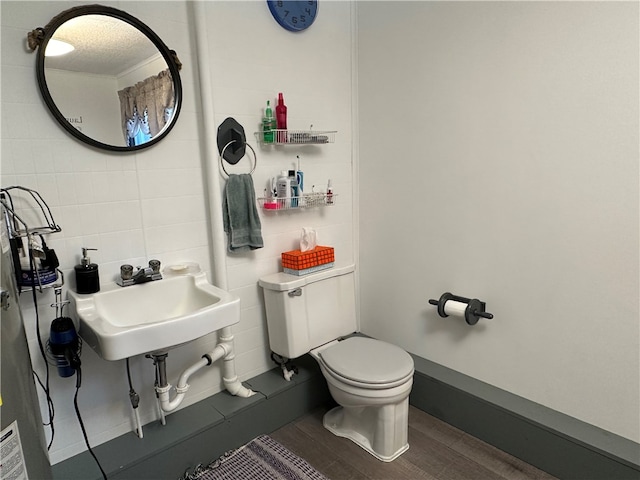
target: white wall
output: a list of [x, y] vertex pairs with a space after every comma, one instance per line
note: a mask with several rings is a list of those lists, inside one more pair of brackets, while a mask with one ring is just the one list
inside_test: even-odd
[[120, 102], [117, 93], [116, 77], [89, 74], [53, 69], [46, 69], [47, 85], [54, 101], [60, 111], [67, 119], [72, 118], [70, 123], [84, 134], [109, 145], [126, 146], [121, 126]]
[[[364, 333], [395, 342], [421, 356], [637, 442], [640, 438], [638, 174], [638, 2], [358, 2], [360, 225], [361, 320]], [[441, 319], [427, 301], [447, 292], [483, 300], [496, 318], [469, 327], [460, 319]]]
[[152, 76], [155, 76], [168, 68], [167, 64], [161, 54], [157, 53], [157, 54], [126, 71], [117, 76], [117, 90], [132, 86]]
[[[304, 34], [287, 33], [272, 18], [265, 2], [206, 2], [207, 52], [195, 51], [195, 20], [188, 2], [106, 2], [135, 16], [151, 27], [181, 58], [184, 101], [178, 124], [159, 145], [129, 156], [93, 150], [66, 134], [49, 115], [38, 91], [35, 76], [35, 55], [25, 51], [26, 32], [47, 22], [60, 11], [83, 2], [28, 2], [1, 1], [1, 135], [2, 143], [1, 186], [21, 185], [37, 189], [50, 205], [63, 233], [49, 236], [48, 245], [56, 250], [69, 288], [74, 288], [73, 270], [82, 246], [99, 248], [91, 257], [99, 266], [102, 283], [113, 281], [122, 263], [139, 265], [154, 257], [167, 264], [196, 260], [208, 271], [212, 270], [211, 237], [223, 235], [222, 225], [211, 225], [205, 186], [209, 160], [217, 168], [217, 159], [206, 156], [201, 145], [205, 136], [215, 142], [216, 128], [228, 116], [234, 116], [245, 128], [247, 136], [259, 157], [253, 181], [260, 196], [267, 178], [288, 167], [300, 153], [306, 184], [324, 188], [328, 178], [333, 178], [337, 206], [315, 211], [262, 217], [265, 248], [246, 255], [217, 260], [228, 263], [226, 283], [241, 299], [241, 322], [234, 327], [237, 348], [236, 367], [241, 381], [271, 369], [262, 303], [257, 283], [258, 276], [278, 271], [280, 252], [295, 248], [301, 226], [316, 226], [322, 244], [334, 245], [339, 262], [353, 261], [351, 146], [351, 5], [329, 2], [321, 6], [321, 18]], [[133, 429], [124, 362], [104, 362], [87, 346], [82, 352], [83, 382], [78, 401], [92, 445], [97, 445]], [[337, 143], [321, 147], [258, 147], [254, 137], [266, 99], [274, 100], [280, 90], [285, 94], [291, 128], [338, 129]], [[74, 379], [61, 379], [52, 371], [51, 388], [56, 410], [56, 435], [49, 457], [54, 464], [86, 449], [73, 410]], [[134, 384], [141, 397], [141, 414], [145, 423], [156, 419], [153, 365], [146, 358], [131, 359]], [[215, 334], [170, 352], [168, 360], [169, 378], [175, 384], [179, 372], [214, 346]], [[215, 124], [205, 131], [201, 130], [203, 111], [197, 79], [198, 59], [205, 55], [210, 66]], [[222, 390], [220, 371], [216, 365], [190, 379], [191, 387], [183, 407], [208, 397]], [[36, 370], [43, 373], [43, 362], [36, 352], [35, 314], [28, 295], [22, 294], [21, 301]], [[56, 314], [49, 306], [53, 299], [51, 291], [38, 297], [42, 337], [47, 340], [49, 324]], [[249, 162], [245, 159], [229, 171], [247, 171]]]

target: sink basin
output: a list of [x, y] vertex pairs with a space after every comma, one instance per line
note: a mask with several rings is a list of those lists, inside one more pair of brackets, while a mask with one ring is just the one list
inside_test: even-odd
[[101, 286], [101, 291], [93, 294], [80, 294], [69, 292], [71, 312], [79, 324], [79, 333], [85, 343], [92, 347], [103, 359], [113, 361], [151, 352], [165, 351], [173, 347], [190, 341], [238, 322], [240, 317], [239, 298], [208, 283], [205, 272], [176, 276], [137, 285], [122, 287], [114, 283]]

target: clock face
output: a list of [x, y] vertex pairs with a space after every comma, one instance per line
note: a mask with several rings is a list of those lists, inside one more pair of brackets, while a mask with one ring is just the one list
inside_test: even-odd
[[314, 21], [317, 14], [318, 4], [317, 0], [267, 0], [268, 5], [271, 12], [276, 21], [284, 28], [291, 31], [301, 31], [309, 27]]

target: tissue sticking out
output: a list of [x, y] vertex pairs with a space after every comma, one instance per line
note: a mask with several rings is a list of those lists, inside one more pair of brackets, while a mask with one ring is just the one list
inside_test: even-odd
[[300, 240], [300, 251], [303, 252], [309, 251], [315, 249], [317, 245], [317, 234], [314, 228], [307, 227], [303, 227]]

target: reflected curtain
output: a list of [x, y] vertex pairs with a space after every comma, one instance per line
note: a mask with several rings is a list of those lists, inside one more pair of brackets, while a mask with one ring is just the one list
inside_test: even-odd
[[130, 145], [129, 134], [131, 123], [144, 120], [144, 128], [146, 131], [148, 123], [148, 134], [153, 138], [162, 130], [171, 117], [166, 115], [166, 110], [173, 111], [175, 99], [173, 87], [173, 82], [170, 72], [167, 68], [155, 76], [150, 77], [118, 92], [121, 109], [121, 117], [123, 133], [126, 143]]

